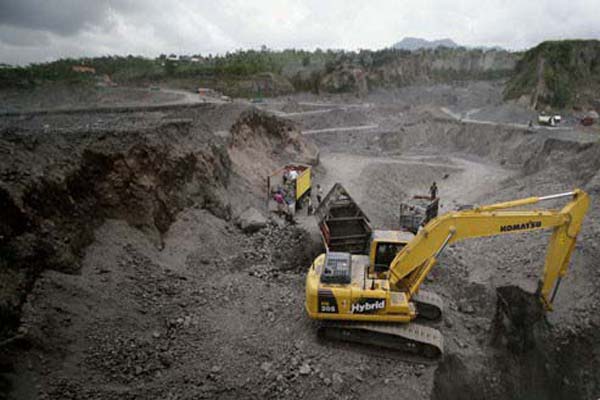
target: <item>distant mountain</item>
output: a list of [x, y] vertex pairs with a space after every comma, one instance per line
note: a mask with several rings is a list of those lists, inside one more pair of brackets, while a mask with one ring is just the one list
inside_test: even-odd
[[405, 37], [400, 41], [391, 46], [396, 49], [409, 50], [427, 49], [431, 49], [439, 47], [455, 48], [460, 46], [452, 40], [448, 38], [437, 40], [430, 41], [425, 39], [419, 38], [409, 37]]

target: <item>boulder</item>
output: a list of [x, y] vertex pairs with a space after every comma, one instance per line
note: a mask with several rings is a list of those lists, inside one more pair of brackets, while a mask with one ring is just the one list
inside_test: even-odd
[[248, 233], [252, 233], [261, 230], [267, 226], [267, 219], [260, 211], [255, 208], [247, 208], [238, 218], [237, 224], [241, 228], [243, 232]]

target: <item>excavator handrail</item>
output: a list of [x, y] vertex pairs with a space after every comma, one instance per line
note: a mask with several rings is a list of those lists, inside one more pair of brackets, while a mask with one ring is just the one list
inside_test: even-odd
[[[447, 245], [464, 239], [515, 233], [554, 228], [547, 252], [543, 276], [540, 280], [539, 295], [546, 309], [550, 310], [561, 278], [566, 274], [572, 251], [586, 212], [589, 206], [589, 197], [583, 190], [577, 189], [573, 191], [549, 196], [528, 198], [478, 207], [470, 210], [450, 212], [431, 220], [396, 256], [390, 265], [389, 286], [412, 294], [416, 293], [427, 275], [436, 263], [439, 255]], [[556, 199], [565, 197], [573, 197], [561, 210], [509, 210], [518, 207], [536, 204], [542, 201]]]

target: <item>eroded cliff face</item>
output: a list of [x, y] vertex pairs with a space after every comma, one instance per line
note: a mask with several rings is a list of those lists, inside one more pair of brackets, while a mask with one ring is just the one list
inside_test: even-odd
[[[0, 234], [2, 287], [0, 304], [1, 316], [13, 321], [17, 318], [19, 305], [37, 274], [44, 269], [53, 269], [64, 272], [76, 272], [83, 249], [94, 240], [93, 230], [106, 219], [121, 219], [145, 232], [160, 246], [161, 236], [169, 227], [177, 213], [184, 208], [195, 205], [208, 209], [216, 215], [225, 218], [229, 217], [229, 209], [221, 194], [229, 179], [229, 160], [226, 153], [209, 140], [206, 134], [186, 120], [171, 120], [150, 128], [94, 131], [83, 130], [46, 132], [42, 131], [22, 131], [8, 127], [1, 133], [0, 148], [3, 155], [0, 165]], [[1, 324], [7, 328], [11, 324]]]
[[[19, 120], [13, 125], [7, 124], [0, 133], [0, 323], [3, 337], [16, 327], [22, 302], [41, 271], [48, 269], [69, 273], [77, 273], [82, 255], [87, 246], [94, 241], [94, 231], [107, 219], [122, 220], [149, 236], [158, 248], [162, 247], [163, 234], [168, 230], [179, 212], [190, 207], [205, 209], [218, 218], [228, 220], [232, 215], [232, 206], [251, 203], [252, 196], [263, 199], [265, 175], [285, 160], [312, 161], [317, 153], [316, 148], [305, 141], [297, 126], [288, 121], [250, 109], [240, 115], [227, 138], [214, 134], [209, 123], [227, 110], [224, 104], [219, 111], [210, 106], [191, 114], [191, 118], [161, 118], [156, 121], [120, 127], [118, 116], [111, 129], [94, 129], [89, 127], [53, 128], [46, 124], [41, 128], [23, 129]], [[63, 116], [70, 122], [74, 118]]]
[[[266, 178], [275, 170], [290, 162], [295, 162], [314, 165], [318, 163], [319, 157], [319, 150], [307, 137], [302, 135], [299, 124], [290, 120], [279, 118], [267, 113], [254, 109], [250, 109], [240, 115], [231, 128], [231, 136], [226, 150], [232, 163], [231, 171], [235, 177], [236, 191], [246, 194], [232, 198], [232, 207], [236, 212], [240, 212], [251, 205], [259, 209], [263, 207], [266, 194]], [[259, 202], [252, 203], [251, 197], [260, 198]]]
[[514, 75], [507, 84], [504, 95], [506, 99], [519, 99], [533, 108], [542, 109], [547, 107], [560, 108], [576, 107], [581, 108], [600, 108], [597, 94], [600, 83], [600, 40], [567, 40], [544, 42], [526, 52], [516, 66]]
[[457, 80], [490, 79], [502, 78], [510, 75], [520, 57], [520, 53], [492, 50], [439, 49], [413, 52], [390, 50], [388, 55], [380, 58], [342, 62], [330, 72], [325, 74], [320, 81], [320, 89], [325, 92], [337, 93], [342, 92], [356, 92], [360, 94], [364, 93], [370, 89], [382, 86], [402, 86], [435, 82], [449, 82]]

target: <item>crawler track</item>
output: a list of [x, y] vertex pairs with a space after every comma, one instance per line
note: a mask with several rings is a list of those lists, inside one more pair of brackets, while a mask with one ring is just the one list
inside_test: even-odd
[[406, 354], [416, 361], [420, 359], [428, 361], [440, 359], [443, 353], [443, 338], [441, 333], [436, 329], [415, 323], [403, 324], [375, 323], [337, 322], [325, 321], [319, 328], [320, 335], [327, 338], [377, 346], [399, 351]]
[[437, 321], [441, 320], [443, 312], [443, 301], [440, 296], [433, 292], [423, 291], [425, 290], [420, 290], [418, 293], [412, 296], [411, 300], [416, 304], [417, 308], [418, 318], [431, 321]]

